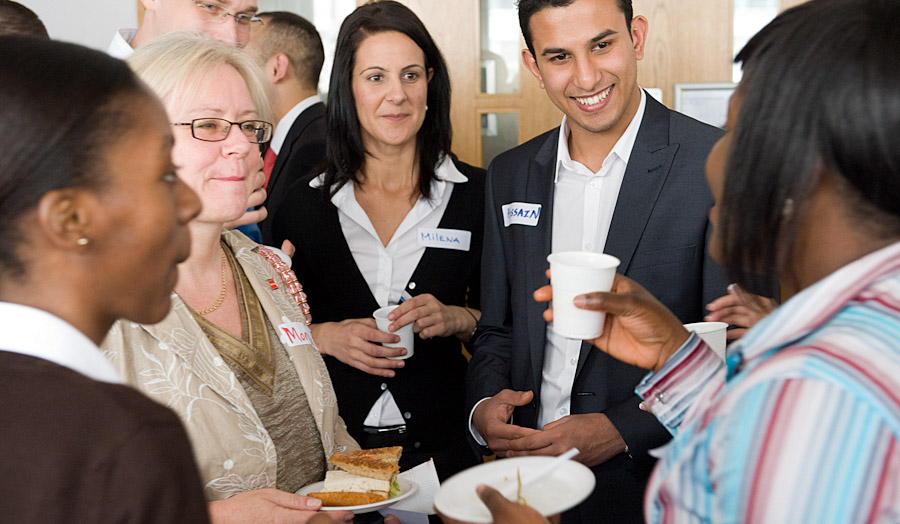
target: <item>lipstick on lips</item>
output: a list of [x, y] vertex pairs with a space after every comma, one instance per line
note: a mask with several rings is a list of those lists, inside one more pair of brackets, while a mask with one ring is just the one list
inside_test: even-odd
[[388, 115], [384, 115], [381, 117], [393, 122], [397, 122], [401, 121], [407, 117], [409, 115], [405, 114], [389, 114]]

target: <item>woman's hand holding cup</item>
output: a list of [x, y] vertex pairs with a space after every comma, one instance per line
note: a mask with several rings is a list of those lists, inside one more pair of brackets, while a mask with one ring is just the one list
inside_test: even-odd
[[[634, 281], [617, 274], [610, 292], [596, 292], [579, 295], [573, 299], [577, 308], [605, 312], [606, 316], [603, 333], [589, 342], [620, 361], [657, 372], [667, 360], [687, 339], [689, 335], [678, 318], [654, 297]], [[534, 298], [539, 302], [549, 302], [552, 298], [552, 288], [547, 284], [534, 292]], [[553, 308], [544, 311], [544, 319], [549, 322], [553, 320]]]

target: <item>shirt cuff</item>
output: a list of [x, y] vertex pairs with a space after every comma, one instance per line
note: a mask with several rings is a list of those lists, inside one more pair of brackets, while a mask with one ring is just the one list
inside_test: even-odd
[[675, 434], [683, 419], [685, 414], [708, 383], [724, 364], [711, 348], [695, 333], [691, 333], [687, 341], [670, 357], [659, 371], [647, 375], [635, 388], [635, 392], [643, 398], [646, 404], [660, 421], [671, 433]]
[[488, 447], [486, 442], [474, 426], [472, 422], [473, 415], [476, 408], [482, 403], [492, 397], [485, 397], [476, 403], [473, 407], [469, 415], [468, 420], [468, 425], [469, 431], [475, 441], [481, 446]]

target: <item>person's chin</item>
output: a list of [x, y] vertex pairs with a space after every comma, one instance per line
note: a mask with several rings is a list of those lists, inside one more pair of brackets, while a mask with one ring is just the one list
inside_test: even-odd
[[135, 312], [126, 319], [141, 324], [155, 324], [163, 320], [168, 314], [171, 309], [171, 293], [175, 286], [172, 287], [164, 295], [151, 297], [142, 297], [141, 309]]
[[224, 224], [239, 219], [246, 212], [249, 207], [247, 204], [247, 196], [242, 193], [229, 196], [223, 195], [221, 197], [209, 202], [203, 202], [203, 210], [200, 216], [195, 220], [199, 222], [220, 223]]

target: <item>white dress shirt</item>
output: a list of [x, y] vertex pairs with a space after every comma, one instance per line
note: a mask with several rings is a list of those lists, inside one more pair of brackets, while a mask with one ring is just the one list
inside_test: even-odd
[[302, 112], [320, 101], [318, 95], [314, 95], [303, 100], [297, 104], [280, 119], [275, 127], [269, 146], [273, 150], [276, 155], [280, 154], [282, 146], [292, 125]]
[[[418, 242], [418, 231], [422, 228], [437, 228], [450, 199], [454, 184], [467, 182], [467, 177], [458, 171], [450, 158], [444, 157], [435, 169], [436, 178], [431, 185], [431, 199], [420, 197], [401, 223], [386, 246], [381, 241], [368, 216], [356, 200], [354, 185], [348, 182], [330, 199], [337, 208], [340, 225], [355, 262], [380, 307], [398, 304], [407, 285], [426, 248]], [[388, 388], [373, 406], [364, 422], [368, 426], [379, 427], [403, 424], [404, 419]], [[310, 187], [318, 187], [322, 185], [324, 174], [310, 182]]]
[[119, 375], [97, 346], [81, 332], [63, 320], [43, 310], [7, 302], [0, 302], [0, 350], [43, 359], [75, 371], [95, 380], [111, 383], [122, 383]]
[[[586, 251], [603, 252], [626, 167], [643, 117], [645, 106], [645, 95], [642, 89], [640, 103], [634, 117], [596, 173], [592, 172], [584, 165], [571, 159], [567, 141], [570, 131], [565, 116], [560, 128], [556, 168], [552, 226], [552, 252], [571, 251]], [[566, 338], [555, 333], [551, 322], [547, 329], [538, 417], [538, 427], [570, 414], [570, 402], [582, 341]]]
[[130, 43], [134, 38], [137, 32], [137, 29], [120, 29], [115, 34], [107, 49], [107, 54], [113, 57], [118, 58], [123, 60], [127, 58], [132, 54], [134, 50]]

